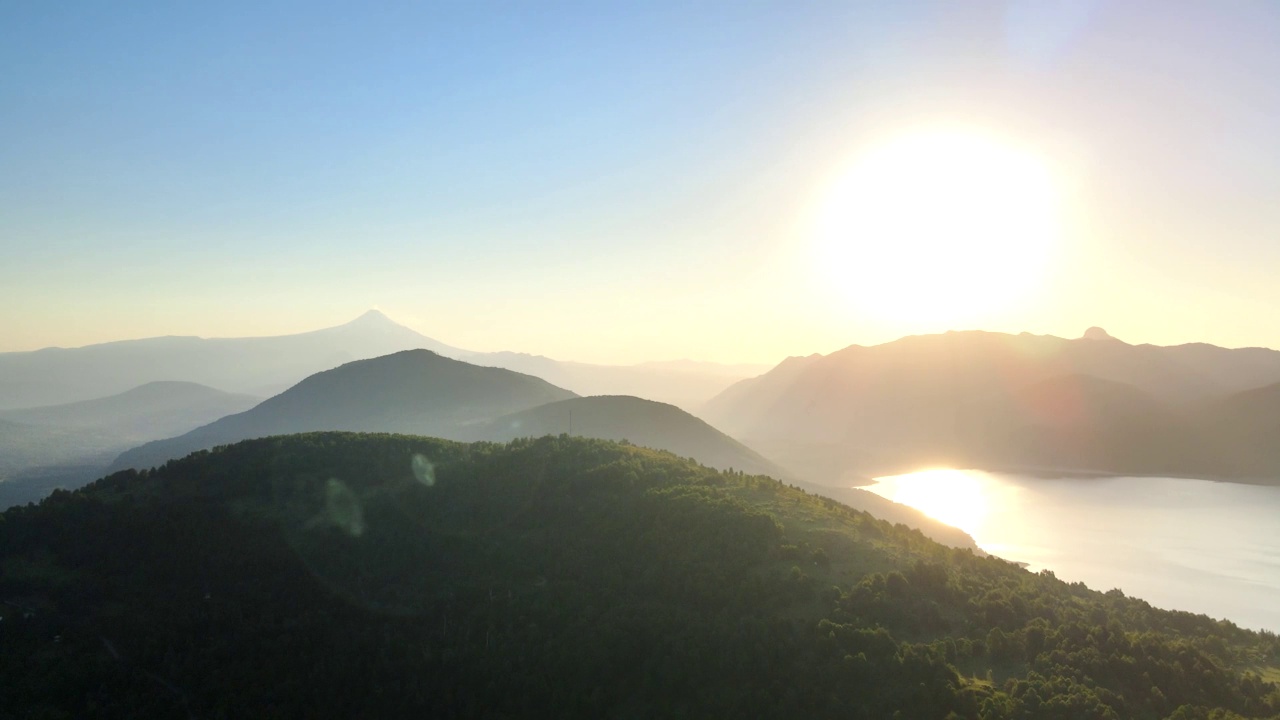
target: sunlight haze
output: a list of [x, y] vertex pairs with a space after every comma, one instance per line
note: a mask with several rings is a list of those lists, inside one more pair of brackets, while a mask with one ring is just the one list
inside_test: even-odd
[[[1076, 336], [1096, 324], [1129, 342], [1280, 346], [1277, 328], [1259, 320], [1280, 302], [1276, 283], [1280, 143], [1270, 119], [1280, 112], [1280, 10], [1270, 3], [920, 2], [720, 5], [663, 3], [533, 6], [400, 4], [350, 13], [332, 4], [80, 5], [8, 4], [0, 13], [0, 158], [0, 352], [171, 334], [231, 337], [299, 332], [344, 322], [375, 306], [420, 332], [456, 346], [604, 363], [676, 358], [761, 362], [957, 327]], [[848, 223], [906, 223], [814, 261], [813, 216], [837, 182], [873, 147], [890, 148], [859, 182], [875, 189], [922, 182], [916, 194], [861, 197], [880, 208]], [[923, 145], [904, 163], [890, 149], [919, 127], [981, 139], [940, 148]], [[867, 305], [873, 296], [911, 299], [887, 313]], [[992, 240], [986, 256], [959, 249]], [[974, 222], [950, 222], [962, 208]]]
[[1280, 42], [1280, 0], [721, 0], [64, 2], [4, 0], [0, 15], [0, 718], [564, 718], [1280, 720]]
[[1004, 141], [961, 129], [916, 129], [872, 145], [854, 158], [851, 168], [828, 188], [814, 225], [817, 262], [830, 273], [829, 281], [847, 295], [854, 311], [898, 323], [913, 330], [981, 326], [996, 311], [1027, 300], [1031, 291], [1043, 285], [1061, 227], [1058, 192], [1047, 167], [1033, 155]]

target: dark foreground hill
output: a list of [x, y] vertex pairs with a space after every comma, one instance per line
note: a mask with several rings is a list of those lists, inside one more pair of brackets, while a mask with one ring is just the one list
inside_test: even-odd
[[931, 542], [920, 535], [763, 478], [717, 472], [662, 453], [602, 441], [565, 438], [468, 445], [424, 438], [327, 433], [248, 441], [141, 473], [127, 471], [0, 516], [0, 675], [5, 681], [0, 717], [324, 717], [1179, 718], [1275, 717], [1280, 710], [1276, 687], [1248, 670], [1276, 673], [1278, 639], [1191, 614], [1161, 611], [1114, 591], [1104, 594]]
[[[625, 440], [641, 446], [668, 451], [714, 468], [770, 476], [778, 479], [793, 480], [792, 473], [770, 461], [696, 417], [674, 406], [629, 396], [597, 396], [559, 401], [476, 425], [467, 430], [464, 439], [505, 442], [522, 437], [537, 437], [562, 433], [607, 440]], [[901, 522], [946, 545], [978, 550], [973, 538], [960, 530], [933, 519], [910, 507], [892, 502], [866, 490], [802, 483], [806, 489], [894, 523]]]
[[460, 439], [466, 426], [550, 402], [572, 398], [574, 394], [538, 378], [498, 368], [476, 366], [419, 349], [353, 362], [308, 377], [298, 384], [243, 413], [225, 417], [180, 436], [151, 442], [122, 453], [113, 465], [113, 469], [152, 467], [195, 451], [254, 437], [324, 430], [344, 430], [370, 432], [400, 432]]

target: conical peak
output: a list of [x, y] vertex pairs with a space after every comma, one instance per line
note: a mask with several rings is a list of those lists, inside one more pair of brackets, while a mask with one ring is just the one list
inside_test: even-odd
[[396, 323], [378, 309], [374, 308], [367, 311], [355, 319], [348, 323], [348, 325], [361, 325], [365, 326], [374, 325], [396, 325]]

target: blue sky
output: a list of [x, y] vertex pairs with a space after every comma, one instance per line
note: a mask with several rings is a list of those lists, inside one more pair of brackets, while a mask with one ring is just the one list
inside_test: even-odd
[[823, 187], [869, 139], [921, 121], [973, 124], [1044, 154], [1060, 178], [1068, 226], [1042, 294], [970, 323], [975, 328], [1074, 335], [1096, 323], [1133, 342], [1280, 346], [1280, 331], [1267, 314], [1280, 300], [1272, 279], [1280, 263], [1280, 90], [1280, 10], [1268, 3], [1058, 2], [1031, 3], [387, 3], [375, 8], [339, 3], [4, 3], [0, 20], [0, 352], [162, 334], [247, 335], [299, 331], [342, 322], [373, 306], [451, 345], [611, 362], [672, 358], [767, 361], [941, 328], [896, 325], [829, 292], [808, 253], [803, 220]]

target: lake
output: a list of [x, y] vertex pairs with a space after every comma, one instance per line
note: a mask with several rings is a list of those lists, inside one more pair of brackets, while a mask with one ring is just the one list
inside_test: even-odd
[[1104, 591], [1115, 588], [1162, 608], [1184, 610], [1230, 620], [1243, 627], [1280, 632], [1280, 488], [1188, 479], [1137, 477], [1051, 479], [980, 471], [932, 470], [883, 478], [864, 488], [966, 530], [984, 550], [1008, 560], [1026, 563], [1031, 571], [1048, 569], [1065, 582], [1082, 581], [1091, 588]]

